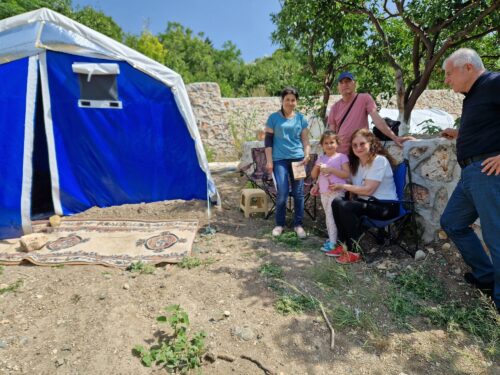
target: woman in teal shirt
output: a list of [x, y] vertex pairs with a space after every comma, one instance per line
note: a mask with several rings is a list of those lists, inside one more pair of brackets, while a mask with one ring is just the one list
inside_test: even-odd
[[305, 238], [306, 234], [303, 228], [304, 206], [303, 179], [295, 180], [292, 171], [292, 162], [300, 162], [305, 163], [309, 160], [310, 148], [308, 137], [308, 123], [304, 116], [296, 111], [297, 102], [299, 97], [297, 90], [291, 87], [287, 87], [281, 91], [282, 106], [280, 111], [271, 114], [267, 121], [265, 131], [265, 149], [267, 161], [267, 170], [274, 175], [277, 190], [276, 213], [276, 225], [272, 232], [273, 236], [278, 236], [282, 234], [285, 225], [286, 205], [290, 189], [289, 185], [291, 180], [291, 193], [294, 200], [294, 229], [299, 238]]

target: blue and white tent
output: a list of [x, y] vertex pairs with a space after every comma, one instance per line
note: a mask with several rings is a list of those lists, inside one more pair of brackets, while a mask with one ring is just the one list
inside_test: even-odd
[[103, 207], [123, 204], [178, 199], [217, 199], [217, 191], [209, 171], [205, 153], [183, 81], [180, 75], [147, 57], [91, 29], [48, 9], [40, 9], [0, 21], [0, 239], [14, 237], [31, 232], [31, 219], [39, 213], [53, 212], [59, 215], [71, 215], [95, 206]]

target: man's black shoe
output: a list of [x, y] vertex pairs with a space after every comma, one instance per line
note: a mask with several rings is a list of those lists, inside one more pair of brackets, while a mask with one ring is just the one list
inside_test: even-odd
[[493, 282], [487, 283], [481, 282], [471, 273], [465, 273], [464, 276], [464, 280], [471, 285], [480, 290], [485, 294], [491, 297], [493, 292], [494, 287], [494, 283]]

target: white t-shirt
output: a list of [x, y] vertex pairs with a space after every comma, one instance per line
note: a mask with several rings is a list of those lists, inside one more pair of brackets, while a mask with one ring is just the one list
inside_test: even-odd
[[[365, 180], [371, 180], [378, 181], [381, 183], [372, 195], [374, 197], [381, 200], [397, 200], [396, 188], [394, 182], [392, 168], [387, 158], [381, 155], [377, 155], [370, 165], [364, 167], [359, 165], [357, 173], [351, 177], [354, 185], [361, 186], [363, 185]], [[361, 198], [368, 199], [368, 196], [358, 196]]]

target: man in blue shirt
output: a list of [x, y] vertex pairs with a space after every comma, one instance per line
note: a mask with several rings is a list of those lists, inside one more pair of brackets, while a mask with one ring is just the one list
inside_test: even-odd
[[[457, 161], [462, 169], [460, 179], [441, 217], [441, 226], [458, 248], [464, 260], [473, 271], [464, 275], [465, 280], [492, 296], [498, 310], [500, 313], [500, 94], [500, 73], [486, 71], [480, 58], [474, 50], [462, 48], [456, 51], [446, 59], [443, 65], [445, 72], [445, 82], [455, 91], [465, 95], [459, 129], [445, 129], [441, 135], [447, 138], [457, 140]], [[470, 226], [479, 216], [483, 238], [490, 255], [484, 249], [478, 237]]]

